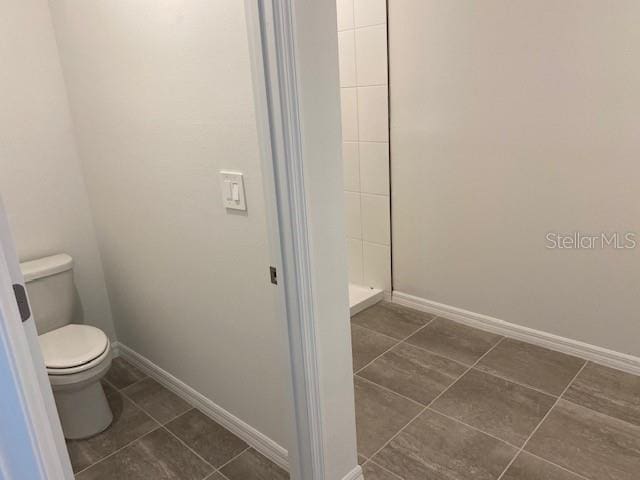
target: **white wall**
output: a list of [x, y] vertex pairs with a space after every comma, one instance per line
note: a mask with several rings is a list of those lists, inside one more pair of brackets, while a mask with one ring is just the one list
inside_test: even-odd
[[391, 291], [389, 179], [389, 151], [388, 118], [386, 0], [337, 0], [337, 17], [342, 115], [342, 147], [345, 208], [346, 212], [349, 278], [352, 283]]
[[114, 339], [113, 323], [86, 192], [74, 141], [71, 118], [49, 10], [46, 0], [22, 0], [18, 2], [1, 1], [0, 30], [0, 153], [0, 193], [3, 197], [20, 259], [25, 260], [61, 252], [69, 253], [75, 260], [75, 278], [84, 312], [84, 321], [101, 328]]
[[[267, 236], [243, 1], [238, 0], [165, 2], [154, 0], [56, 0], [51, 6], [79, 139], [119, 340], [194, 388], [287, 449], [290, 413], [284, 318], [276, 318], [275, 289], [269, 282]], [[244, 171], [248, 213], [228, 212], [222, 207], [218, 176], [220, 168]]]
[[639, 231], [640, 211], [638, 192], [640, 138], [637, 121], [640, 110], [640, 3], [633, 0], [603, 2], [595, 0], [562, 2], [493, 0], [478, 3], [437, 0], [389, 0], [394, 288], [406, 293], [634, 355], [640, 355], [639, 293], [640, 289], [640, 250], [546, 250], [546, 232]]

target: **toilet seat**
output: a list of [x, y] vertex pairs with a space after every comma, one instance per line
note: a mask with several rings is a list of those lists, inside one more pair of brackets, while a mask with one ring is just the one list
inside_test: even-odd
[[87, 325], [69, 324], [39, 336], [39, 340], [46, 368], [49, 375], [68, 375], [88, 370], [102, 362], [110, 354], [110, 343], [106, 335], [100, 329]]

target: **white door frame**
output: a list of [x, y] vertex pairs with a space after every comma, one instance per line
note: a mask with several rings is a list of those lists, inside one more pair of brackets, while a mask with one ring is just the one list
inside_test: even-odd
[[284, 294], [281, 302], [287, 321], [295, 421], [296, 450], [289, 448], [289, 464], [292, 477], [297, 479], [324, 480], [321, 408], [318, 381], [318, 372], [312, 301], [313, 296], [309, 258], [309, 234], [300, 146], [301, 138], [298, 119], [297, 88], [295, 76], [295, 54], [291, 34], [291, 4], [286, 1], [245, 0], [249, 40], [252, 57], [252, 72], [265, 192], [269, 217], [272, 257], [276, 259], [279, 281]]
[[[20, 451], [7, 452], [13, 458], [3, 458], [0, 450], [0, 477], [9, 479], [28, 478], [24, 475], [39, 475], [33, 479], [50, 479], [73, 480], [73, 474], [43, 359], [41, 353], [34, 321], [32, 315], [23, 323], [13, 291], [13, 284], [25, 286], [3, 205], [0, 198], [0, 354], [6, 362], [7, 372], [1, 372], [9, 378], [13, 378], [13, 391], [2, 390], [2, 396], [14, 396], [21, 404], [22, 409], [11, 411], [0, 411], [0, 418], [4, 415], [13, 415], [15, 428], [22, 431], [8, 432], [0, 432], [0, 436], [10, 434], [12, 438], [19, 438], [21, 432], [31, 440], [17, 447]], [[12, 439], [2, 438], [4, 449]], [[37, 465], [28, 465], [33, 461]]]
[[[313, 262], [308, 183], [313, 184], [312, 174], [304, 165], [309, 163], [303, 143], [310, 136], [303, 133], [305, 120], [317, 114], [313, 105], [304, 111], [300, 83], [315, 95], [316, 89], [300, 70], [300, 56], [316, 49], [329, 49], [329, 77], [335, 80], [335, 101], [337, 117], [327, 132], [335, 132], [337, 144], [341, 144], [338, 93], [337, 28], [335, 14], [335, 0], [325, 0], [319, 8], [317, 0], [245, 0], [252, 64], [257, 121], [262, 152], [262, 167], [273, 256], [276, 260], [287, 324], [295, 419], [295, 447], [289, 450], [289, 461], [292, 478], [298, 480], [354, 480], [363, 478], [361, 467], [357, 464], [350, 341], [346, 259], [333, 276], [339, 286], [343, 275], [344, 313], [345, 330], [337, 333], [340, 341], [346, 341], [347, 359], [338, 366], [348, 368], [348, 373], [335, 383], [343, 383], [338, 387], [322, 388], [322, 366], [331, 371], [332, 365], [323, 362], [318, 342], [321, 317], [318, 306], [328, 295], [319, 296], [317, 263]], [[314, 207], [316, 222], [319, 210], [335, 224], [342, 225], [342, 202], [339, 206]], [[323, 411], [335, 391], [344, 408], [352, 410], [340, 418]], [[334, 35], [334, 43], [322, 44], [323, 34], [318, 35], [299, 27], [310, 19], [328, 36]], [[328, 448], [326, 441], [340, 443], [347, 459], [353, 451], [352, 463], [336, 458], [335, 448]], [[338, 420], [345, 422], [347, 435], [336, 438], [335, 424]], [[342, 169], [338, 178], [332, 178], [342, 200]], [[344, 230], [337, 229], [339, 246], [346, 246]], [[333, 88], [332, 84], [318, 88], [321, 97]], [[302, 53], [295, 43], [310, 39], [306, 44]], [[333, 469], [331, 462], [340, 462], [343, 469]], [[334, 158], [337, 162], [340, 157], [339, 148]], [[339, 303], [341, 298], [328, 297]], [[319, 19], [313, 16], [320, 11]]]

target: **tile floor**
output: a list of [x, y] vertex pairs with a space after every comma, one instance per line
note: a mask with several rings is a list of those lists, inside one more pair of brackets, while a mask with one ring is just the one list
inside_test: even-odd
[[242, 440], [224, 428], [121, 358], [116, 358], [104, 381], [105, 391], [114, 414], [114, 422], [106, 431], [86, 440], [66, 442], [77, 480], [285, 480], [289, 478], [288, 474], [249, 446]]
[[363, 466], [366, 480], [636, 480], [640, 474], [640, 378], [570, 356], [468, 327], [448, 320], [389, 303], [383, 302], [352, 317], [352, 338], [359, 461]]
[[[367, 480], [637, 480], [640, 467], [640, 378], [577, 358], [461, 325], [453, 321], [383, 302], [352, 317], [352, 336], [358, 453]], [[105, 390], [114, 413], [114, 422], [108, 430], [84, 441], [71, 441], [67, 443], [77, 480], [288, 480], [287, 473], [244, 443], [240, 439], [119, 357], [104, 380]]]

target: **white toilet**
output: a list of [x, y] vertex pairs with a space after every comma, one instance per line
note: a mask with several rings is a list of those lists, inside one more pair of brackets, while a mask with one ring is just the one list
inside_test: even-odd
[[100, 329], [87, 325], [70, 323], [75, 319], [80, 307], [73, 281], [73, 259], [65, 253], [21, 263], [21, 265], [45, 363], [55, 399], [64, 434], [67, 439], [82, 439], [101, 432], [111, 424], [113, 416], [100, 381], [111, 365], [111, 346], [108, 338]]

